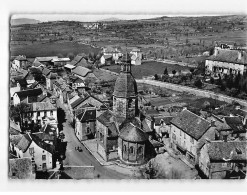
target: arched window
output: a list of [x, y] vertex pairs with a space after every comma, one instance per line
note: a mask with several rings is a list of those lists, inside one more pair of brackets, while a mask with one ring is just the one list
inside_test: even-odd
[[130, 148], [130, 154], [134, 154], [134, 149], [132, 145]]
[[126, 152], [127, 151], [126, 146], [125, 144], [123, 150], [124, 148], [124, 152]]
[[139, 146], [137, 152], [140, 156], [143, 152], [143, 147], [141, 146]]

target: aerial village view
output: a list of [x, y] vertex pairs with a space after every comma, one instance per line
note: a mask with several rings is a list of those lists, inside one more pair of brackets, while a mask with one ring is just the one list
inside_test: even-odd
[[141, 19], [123, 19], [116, 17], [108, 18], [104, 16], [94, 21], [67, 20], [65, 19], [44, 21], [35, 19], [31, 14], [26, 19], [17, 14], [10, 17], [9, 102], [9, 110], [8, 175], [9, 179], [169, 179], [246, 179], [247, 83], [247, 47], [246, 43], [247, 15], [195, 16], [157, 16]]

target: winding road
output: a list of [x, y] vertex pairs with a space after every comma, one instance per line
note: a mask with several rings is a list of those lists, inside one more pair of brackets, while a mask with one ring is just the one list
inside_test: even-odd
[[[126, 179], [131, 178], [128, 176], [118, 172], [111, 169], [107, 168], [107, 166], [102, 166], [91, 154], [79, 141], [75, 135], [74, 130], [69, 123], [70, 119], [70, 114], [67, 110], [64, 105], [59, 104], [59, 101], [58, 103], [59, 107], [63, 109], [66, 114], [65, 122], [62, 123], [63, 132], [65, 136], [64, 142], [67, 142], [67, 146], [65, 154], [65, 159], [63, 163], [66, 166], [94, 166], [95, 168], [95, 173], [94, 171], [95, 178], [104, 179]], [[75, 150], [75, 147], [79, 147], [78, 146], [82, 148], [82, 152]]]

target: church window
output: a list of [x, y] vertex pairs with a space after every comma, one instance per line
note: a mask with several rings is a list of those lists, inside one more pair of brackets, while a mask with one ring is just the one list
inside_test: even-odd
[[143, 149], [140, 145], [137, 151], [138, 154], [142, 154], [143, 153]]
[[134, 154], [134, 149], [132, 145], [130, 148], [130, 154]]
[[126, 149], [126, 145], [124, 145], [124, 152], [128, 151]]

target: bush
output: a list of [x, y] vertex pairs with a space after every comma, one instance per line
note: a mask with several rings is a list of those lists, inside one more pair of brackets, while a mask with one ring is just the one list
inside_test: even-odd
[[202, 88], [203, 83], [202, 83], [200, 79], [197, 79], [194, 83], [194, 85], [198, 88]]

